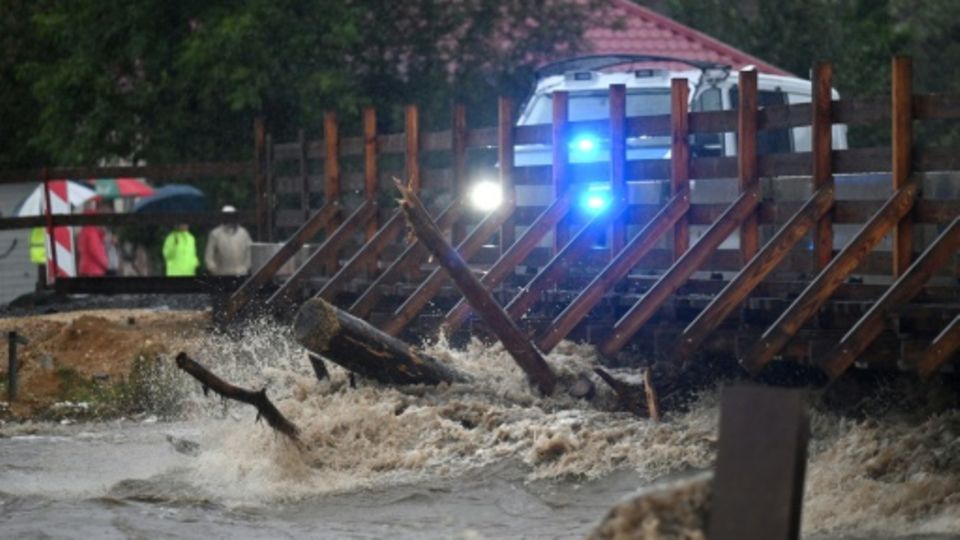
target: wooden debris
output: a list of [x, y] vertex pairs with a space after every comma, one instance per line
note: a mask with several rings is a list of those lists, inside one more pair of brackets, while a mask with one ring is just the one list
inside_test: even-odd
[[545, 395], [553, 394], [558, 379], [540, 353], [473, 274], [467, 264], [452, 246], [443, 238], [442, 234], [431, 219], [412, 188], [407, 187], [395, 179], [396, 184], [402, 195], [401, 207], [410, 225], [420, 242], [433, 254], [439, 265], [446, 270], [466, 299], [503, 344], [508, 353]]
[[409, 345], [379, 330], [368, 323], [338, 308], [319, 298], [313, 298], [302, 305], [296, 316], [293, 326], [295, 339], [314, 353], [360, 375], [388, 384], [434, 384], [469, 381], [468, 376], [431, 357], [415, 350]]
[[651, 381], [651, 374], [649, 369], [645, 371], [642, 386], [629, 383], [619, 380], [602, 368], [598, 367], [593, 370], [603, 381], [613, 389], [617, 397], [617, 410], [631, 412], [636, 415], [648, 417], [655, 421], [659, 421], [660, 417], [656, 394]]
[[258, 409], [257, 421], [263, 418], [270, 427], [286, 436], [296, 443], [300, 445], [299, 435], [300, 431], [298, 427], [287, 419], [282, 414], [267, 397], [265, 388], [258, 391], [251, 390], [235, 386], [223, 380], [182, 351], [176, 357], [176, 363], [177, 367], [197, 379], [202, 385], [205, 396], [211, 390], [222, 397], [251, 405]]

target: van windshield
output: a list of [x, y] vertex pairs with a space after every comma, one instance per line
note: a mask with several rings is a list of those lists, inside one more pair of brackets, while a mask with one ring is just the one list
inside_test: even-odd
[[[569, 121], [575, 122], [580, 121], [606, 119], [609, 115], [609, 93], [605, 90], [570, 92], [569, 97]], [[670, 114], [670, 91], [666, 88], [652, 88], [650, 89], [631, 89], [627, 91], [626, 113], [628, 117]], [[536, 97], [530, 108], [530, 114], [524, 123], [529, 125], [548, 124], [552, 123], [552, 95], [541, 95]]]

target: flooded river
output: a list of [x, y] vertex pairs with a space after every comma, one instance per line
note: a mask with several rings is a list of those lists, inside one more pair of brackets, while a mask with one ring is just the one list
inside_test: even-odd
[[[159, 421], [151, 417], [74, 425], [8, 425], [0, 427], [0, 538], [518, 538], [583, 538], [613, 504], [637, 488], [665, 477], [710, 467], [716, 446], [717, 391], [708, 391], [661, 425], [590, 408], [567, 398], [544, 399], [534, 394], [501, 350], [475, 344], [461, 353], [436, 344], [432, 352], [477, 377], [474, 383], [438, 388], [385, 389], [365, 382], [351, 389], [344, 372], [331, 368], [331, 381], [317, 382], [302, 352], [288, 340], [283, 329], [259, 327], [241, 338], [209, 337], [187, 351], [233, 382], [255, 387], [266, 385], [279, 408], [301, 427], [306, 450], [300, 450], [255, 421], [251, 410], [201, 395], [194, 382], [183, 377], [178, 387], [191, 388], [178, 419]], [[810, 538], [955, 538], [960, 534], [960, 413], [948, 408], [943, 412], [915, 410], [909, 415], [890, 410], [877, 417], [850, 418], [815, 409], [803, 521], [804, 536]], [[563, 343], [549, 360], [562, 376], [584, 371], [591, 361], [589, 349]]]

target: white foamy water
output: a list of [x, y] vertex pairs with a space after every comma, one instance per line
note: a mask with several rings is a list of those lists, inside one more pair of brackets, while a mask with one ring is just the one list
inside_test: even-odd
[[[252, 388], [267, 387], [269, 396], [302, 431], [303, 452], [264, 425], [254, 425], [252, 409], [205, 396], [184, 376], [191, 391], [186, 421], [148, 425], [126, 422], [81, 426], [0, 427], [0, 505], [0, 530], [50, 534], [87, 515], [84, 526], [63, 536], [169, 536], [421, 538], [582, 538], [613, 503], [636, 487], [661, 477], [709, 467], [715, 455], [718, 392], [710, 391], [660, 425], [622, 413], [604, 412], [611, 396], [600, 395], [596, 408], [568, 397], [543, 398], [533, 391], [501, 347], [474, 343], [465, 351], [453, 351], [442, 344], [430, 346], [430, 353], [475, 376], [474, 383], [435, 387], [392, 388], [365, 381], [350, 389], [346, 372], [328, 363], [332, 379], [317, 382], [303, 350], [292, 342], [283, 327], [264, 324], [251, 327], [241, 337], [211, 336], [186, 351], [229, 381]], [[872, 420], [852, 420], [814, 410], [803, 524], [805, 536], [821, 538], [954, 537], [960, 530], [960, 451], [960, 412], [904, 416], [891, 414]], [[547, 359], [564, 379], [589, 371], [594, 359], [591, 348], [564, 343]], [[168, 438], [199, 443], [197, 455], [178, 454]]]

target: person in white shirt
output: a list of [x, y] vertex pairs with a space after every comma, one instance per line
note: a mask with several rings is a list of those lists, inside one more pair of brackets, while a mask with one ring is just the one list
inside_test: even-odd
[[[207, 270], [213, 275], [230, 276], [241, 276], [249, 273], [251, 264], [251, 239], [246, 229], [238, 224], [223, 224], [213, 229], [209, 234], [206, 245], [204, 259]], [[228, 205], [223, 207], [222, 212], [227, 213], [237, 212], [233, 206]]]

